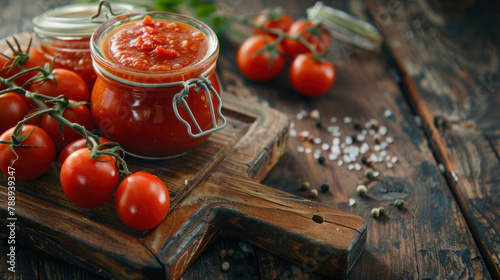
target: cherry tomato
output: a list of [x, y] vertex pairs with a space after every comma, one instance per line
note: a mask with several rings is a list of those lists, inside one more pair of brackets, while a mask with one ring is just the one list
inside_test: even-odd
[[[38, 116], [25, 122], [26, 124], [39, 125], [40, 125], [42, 118], [41, 114], [40, 116]], [[26, 114], [26, 116], [30, 115], [34, 113], [39, 110], [36, 108], [31, 108]]]
[[[87, 148], [86, 144], [86, 140], [85, 138], [81, 138], [74, 141], [68, 144], [67, 146], [63, 148], [59, 155], [58, 159], [58, 163], [59, 167], [61, 167], [67, 157], [75, 151], [80, 149], [83, 148]], [[110, 142], [110, 140], [106, 138], [102, 137], [99, 137], [101, 143], [105, 143]]]
[[87, 85], [83, 79], [79, 75], [72, 71], [66, 69], [58, 68], [53, 70], [52, 75], [56, 78], [57, 83], [51, 80], [46, 80], [42, 82], [32, 84], [29, 91], [35, 92], [49, 96], [56, 97], [60, 95], [64, 95], [71, 99], [78, 101], [90, 102], [90, 94]]
[[263, 35], [255, 35], [246, 39], [240, 46], [237, 52], [236, 59], [238, 67], [242, 74], [249, 79], [253, 81], [260, 82], [268, 81], [278, 76], [282, 71], [285, 66], [285, 59], [282, 55], [284, 50], [279, 44], [276, 50], [280, 52], [274, 52], [274, 57], [272, 58], [271, 52], [265, 49], [267, 45], [272, 43], [275, 40], [269, 36]]
[[113, 188], [117, 186], [119, 182], [119, 173], [116, 167], [114, 158], [107, 155], [94, 159], [90, 155], [90, 151], [86, 148], [82, 148], [72, 153], [63, 163], [60, 174], [61, 183], [64, 193], [71, 202], [77, 206], [83, 208], [95, 208], [107, 202], [111, 197]]
[[[33, 68], [38, 66], [43, 67], [46, 63], [50, 63], [50, 60], [44, 56], [42, 52], [36, 48], [32, 46], [29, 52], [29, 59], [23, 64], [23, 68], [28, 69]], [[9, 68], [13, 61], [8, 59], [0, 55], [0, 70], [0, 76], [4, 78], [8, 78], [20, 72], [22, 70], [17, 66], [10, 69]], [[35, 71], [19, 77], [14, 80], [14, 81], [18, 86], [22, 86], [31, 78], [35, 76], [38, 73]], [[7, 52], [6, 55], [12, 57], [12, 52]], [[0, 86], [0, 90], [7, 88], [5, 85]], [[28, 47], [21, 47], [25, 51]]]
[[[293, 19], [288, 15], [283, 15], [276, 19], [269, 18], [266, 14], [260, 14], [254, 18], [253, 23], [258, 26], [261, 26], [266, 29], [278, 29], [284, 32], [286, 32], [289, 28], [293, 22]], [[265, 31], [258, 28], [254, 28], [253, 31], [254, 34], [266, 34], [276, 39], [278, 36], [277, 34], [269, 33]]]
[[[63, 131], [64, 139], [61, 133], [59, 126], [59, 122], [53, 118], [49, 115], [45, 115], [43, 118], [40, 126], [50, 135], [54, 142], [57, 151], [59, 152], [66, 146], [73, 141], [78, 139], [83, 137], [70, 128], [63, 125], [62, 133]], [[95, 128], [95, 124], [92, 117], [90, 110], [85, 105], [81, 104], [66, 108], [62, 116], [69, 121], [84, 126], [87, 130], [91, 131]], [[69, 102], [75, 102], [77, 101], [71, 100]]]
[[8, 129], [15, 126], [18, 122], [22, 120], [28, 111], [29, 107], [23, 99], [15, 93], [11, 92], [7, 92], [7, 93], [0, 95], [0, 133], [4, 132]]
[[300, 93], [305, 96], [312, 97], [320, 96], [327, 92], [334, 84], [336, 76], [333, 64], [326, 62], [315, 61], [311, 56], [304, 54], [299, 54], [293, 61], [290, 67], [289, 74], [289, 78], [293, 87]]
[[130, 175], [123, 180], [118, 187], [115, 198], [115, 208], [120, 219], [124, 224], [131, 228], [138, 230], [146, 230], [154, 228], [164, 219], [168, 212], [170, 204], [170, 197], [167, 188], [163, 182], [157, 177], [148, 173], [138, 172]]
[[[330, 42], [328, 33], [312, 23], [313, 22], [307, 22], [303, 20], [297, 20], [292, 24], [288, 30], [288, 34], [293, 36], [298, 35], [305, 39], [316, 48], [317, 52], [320, 53], [322, 52], [330, 46]], [[290, 57], [294, 57], [302, 53], [311, 53], [311, 50], [303, 44], [297, 40], [289, 38], [284, 38], [283, 45], [286, 52]], [[316, 34], [313, 34], [309, 31], [304, 31], [305, 29], [310, 28], [316, 26], [320, 32], [320, 35]]]
[[[30, 134], [21, 144], [25, 146], [33, 146], [37, 148], [25, 148], [19, 147], [13, 148], [18, 156], [17, 160], [9, 145], [5, 144], [0, 144], [0, 168], [5, 175], [9, 174], [9, 171], [14, 171], [13, 176], [18, 180], [25, 181], [34, 179], [45, 173], [51, 166], [55, 159], [56, 153], [53, 141], [47, 133], [41, 128], [31, 125], [24, 125], [20, 136], [23, 137]], [[11, 141], [11, 136], [14, 132], [14, 127], [4, 132], [0, 137], [0, 141]]]

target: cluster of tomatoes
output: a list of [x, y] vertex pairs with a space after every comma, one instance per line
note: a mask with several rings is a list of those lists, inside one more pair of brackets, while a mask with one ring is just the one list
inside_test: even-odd
[[[120, 183], [120, 165], [124, 164], [120, 152], [115, 156], [105, 153], [97, 157], [91, 155], [92, 142], [82, 136], [66, 125], [62, 125], [47, 112], [53, 113], [55, 107], [57, 113], [72, 124], [76, 124], [90, 132], [95, 131], [95, 125], [89, 105], [90, 93], [85, 81], [75, 72], [60, 68], [51, 69], [48, 79], [37, 81], [35, 75], [40, 75], [39, 71], [29, 71], [37, 67], [43, 67], [50, 62], [40, 51], [33, 47], [29, 48], [29, 53], [23, 53], [20, 48], [9, 56], [0, 56], [0, 77], [4, 79], [12, 78], [15, 85], [22, 85], [22, 89], [8, 92], [17, 86], [0, 85], [0, 122], [0, 168], [4, 174], [10, 174], [14, 170], [16, 180], [26, 181], [34, 179], [44, 174], [55, 164], [60, 168], [60, 179], [62, 188], [70, 202], [81, 208], [94, 208], [102, 205], [114, 196], [116, 213], [125, 225], [137, 230], [146, 230], [155, 227], [166, 217], [170, 204], [169, 193], [164, 183], [155, 176], [145, 172], [129, 173]], [[34, 93], [43, 95], [46, 106], [42, 108], [28, 96]], [[112, 146], [107, 138], [99, 137], [100, 143], [96, 150], [102, 151]]]
[[336, 77], [334, 65], [324, 59], [324, 54], [330, 45], [329, 35], [322, 26], [308, 20], [293, 20], [289, 15], [283, 14], [278, 15], [264, 12], [256, 17], [249, 23], [253, 28], [254, 35], [247, 38], [240, 46], [237, 52], [236, 61], [240, 72], [251, 81], [264, 82], [274, 79], [285, 69], [288, 59], [292, 60], [289, 70], [289, 80], [296, 91], [303, 95], [310, 97], [316, 97], [325, 94], [334, 84]]

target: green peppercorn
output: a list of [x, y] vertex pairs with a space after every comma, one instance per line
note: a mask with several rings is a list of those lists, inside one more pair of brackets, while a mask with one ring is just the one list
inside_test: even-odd
[[402, 200], [397, 200], [394, 202], [394, 206], [398, 207], [396, 208], [400, 208], [404, 205], [404, 201]]
[[322, 123], [319, 119], [318, 122], [317, 120], [315, 124], [318, 129], [321, 129], [322, 127]]
[[329, 191], [329, 185], [327, 184], [322, 184], [320, 188], [321, 188], [321, 191], [325, 193], [325, 192]]
[[301, 184], [301, 188], [304, 190], [308, 190], [310, 186], [310, 183], [306, 181]]
[[358, 185], [356, 190], [358, 194], [358, 195], [363, 196], [368, 192], [366, 191], [368, 191], [366, 186], [364, 185]]
[[229, 249], [227, 252], [227, 256], [230, 257], [232, 257], [233, 256], [235, 252], [234, 249]]
[[367, 177], [369, 179], [373, 179], [374, 177], [374, 173], [375, 171], [371, 168], [367, 168], [365, 171], [365, 177]]

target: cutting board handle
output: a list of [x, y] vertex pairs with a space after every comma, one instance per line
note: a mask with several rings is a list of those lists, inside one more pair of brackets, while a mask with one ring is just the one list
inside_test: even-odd
[[[186, 200], [182, 201], [171, 211], [162, 225], [164, 229], [155, 231], [155, 233], [168, 231], [170, 240], [159, 250], [160, 254], [159, 258], [166, 267], [167, 279], [178, 279], [189, 265], [218, 237], [223, 237], [225, 232], [235, 233], [248, 242], [272, 252], [304, 267], [305, 271], [322, 273], [335, 278], [344, 278], [361, 253], [366, 239], [366, 224], [359, 216], [292, 195], [249, 180], [214, 176], [210, 180], [195, 188]], [[172, 222], [175, 226], [167, 226]]]

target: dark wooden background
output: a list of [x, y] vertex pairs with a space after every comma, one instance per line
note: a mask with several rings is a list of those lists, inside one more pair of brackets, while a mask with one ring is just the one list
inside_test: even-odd
[[[323, 97], [312, 99], [302, 98], [292, 88], [285, 73], [271, 83], [255, 84], [245, 79], [237, 72], [234, 57], [241, 38], [231, 35], [225, 37], [218, 68], [222, 83], [228, 93], [258, 101], [286, 113], [298, 131], [306, 130], [323, 139], [330, 139], [327, 125], [339, 125], [344, 137], [355, 132], [352, 124], [343, 124], [342, 119], [347, 115], [360, 124], [374, 117], [388, 128], [388, 134], [396, 139], [387, 150], [388, 154], [399, 157], [393, 169], [380, 164], [376, 166], [381, 175], [377, 181], [369, 185], [369, 195], [363, 198], [356, 196], [356, 186], [364, 181], [362, 172], [348, 169], [347, 164], [340, 166], [333, 160], [320, 165], [311, 154], [299, 153], [296, 146], [316, 147], [290, 136], [287, 153], [262, 183], [306, 198], [310, 194], [299, 189], [302, 181], [309, 181], [314, 189], [327, 182], [331, 189], [313, 200], [361, 215], [368, 223], [367, 244], [364, 252], [349, 275], [350, 279], [500, 279], [500, 155], [500, 113], [497, 109], [500, 104], [500, 6], [498, 1], [363, 0], [341, 1], [323, 1], [371, 22], [381, 29], [385, 42], [381, 50], [373, 53], [356, 49], [333, 39], [330, 56], [336, 60], [337, 80], [333, 88]], [[329, 279], [314, 272], [314, 260], [305, 260], [305, 266], [292, 264], [265, 251], [235, 239], [216, 242], [185, 272], [184, 279]], [[96, 274], [26, 246], [17, 246], [18, 273], [13, 274], [6, 271], [7, 240], [1, 239], [0, 279], [100, 279]], [[0, 0], [0, 38], [32, 29], [31, 18], [52, 7], [67, 4], [67, 0], [29, 1]], [[271, 6], [281, 6], [295, 18], [304, 17], [306, 8], [312, 6], [315, 1], [265, 1], [221, 0], [234, 15], [256, 12]], [[237, 255], [244, 253], [245, 259], [232, 258], [230, 271], [222, 272], [220, 249], [234, 249]], [[323, 129], [318, 129], [310, 119], [296, 120], [300, 111], [320, 110]], [[370, 216], [370, 208], [386, 207], [386, 215], [376, 220]], [[404, 209], [398, 210], [390, 205], [397, 197], [406, 200]], [[386, 110], [393, 111], [389, 118], [383, 117]], [[338, 123], [330, 124], [330, 117], [337, 117]], [[354, 198], [357, 204], [349, 206], [349, 198]], [[237, 26], [242, 31], [249, 31]]]

